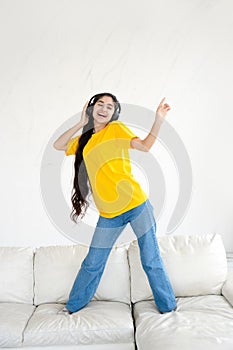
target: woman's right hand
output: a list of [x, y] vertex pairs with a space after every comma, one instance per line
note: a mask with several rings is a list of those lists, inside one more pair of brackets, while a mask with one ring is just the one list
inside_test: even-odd
[[86, 112], [86, 111], [89, 101], [87, 101], [84, 106], [83, 109], [81, 117], [81, 121], [80, 119], [82, 126], [84, 126], [88, 123], [89, 117]]

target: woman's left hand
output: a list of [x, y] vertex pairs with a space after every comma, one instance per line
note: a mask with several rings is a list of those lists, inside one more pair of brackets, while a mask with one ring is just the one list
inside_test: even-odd
[[166, 103], [164, 103], [164, 102], [166, 98], [165, 96], [161, 101], [156, 111], [156, 118], [161, 119], [161, 120], [165, 119], [167, 112], [172, 108]]

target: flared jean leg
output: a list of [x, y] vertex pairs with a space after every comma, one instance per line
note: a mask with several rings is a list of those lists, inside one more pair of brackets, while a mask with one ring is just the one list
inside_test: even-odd
[[[157, 307], [160, 312], [168, 312], [176, 308], [176, 301], [173, 289], [171, 284], [162, 259], [156, 237], [156, 224], [150, 204], [143, 209], [143, 210], [136, 220], [132, 221], [131, 225], [138, 239], [138, 243], [140, 251], [140, 255], [142, 266], [147, 276], [154, 298]], [[143, 227], [145, 223], [147, 231], [143, 233]]]
[[70, 293], [69, 296], [68, 302], [66, 303], [66, 307], [69, 311], [74, 312], [78, 311], [90, 302], [94, 295], [98, 286], [106, 265], [106, 263], [114, 243], [124, 228], [124, 226], [117, 227], [118, 222], [115, 220], [113, 223], [115, 227], [99, 227], [106, 225], [104, 218], [100, 217], [96, 227], [88, 253], [81, 265], [81, 267], [77, 275]]
[[[160, 312], [168, 312], [172, 310], [176, 307], [176, 301], [172, 287], [169, 279], [163, 262], [161, 258], [157, 242], [153, 231], [149, 231], [138, 239], [138, 242], [140, 250], [140, 254], [142, 266], [147, 276], [150, 286], [152, 290], [155, 302]], [[148, 254], [148, 250], [150, 250], [150, 254]]]
[[75, 312], [87, 305], [94, 295], [100, 281], [102, 275], [109, 255], [111, 250], [110, 248], [100, 248], [90, 247], [88, 253], [86, 257], [83, 261], [80, 269], [77, 275], [70, 293], [68, 302], [67, 302], [66, 307], [70, 312]]

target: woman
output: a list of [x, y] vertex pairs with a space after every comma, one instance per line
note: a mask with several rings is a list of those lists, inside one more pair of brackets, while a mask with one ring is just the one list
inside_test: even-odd
[[[153, 208], [146, 194], [132, 175], [128, 148], [136, 149], [144, 152], [149, 151], [156, 139], [160, 128], [165, 117], [170, 108], [163, 97], [156, 111], [154, 122], [150, 131], [145, 139], [140, 139], [123, 123], [118, 120], [121, 107], [116, 97], [109, 93], [101, 93], [92, 97], [84, 106], [80, 122], [61, 135], [53, 144], [56, 149], [65, 151], [67, 155], [75, 154], [74, 192], [71, 199], [73, 207], [71, 219], [76, 222], [77, 217], [84, 217], [88, 205], [87, 196], [91, 192], [100, 215], [95, 230], [88, 253], [81, 266], [70, 293], [68, 302], [61, 313], [72, 314], [87, 305], [94, 295], [99, 283], [112, 247], [126, 225], [130, 223], [138, 241], [142, 266], [148, 278], [158, 310], [163, 313], [172, 311], [176, 309], [176, 301], [173, 290], [165, 269], [160, 253], [156, 237], [156, 224], [153, 212]], [[82, 135], [71, 137], [82, 128]]]

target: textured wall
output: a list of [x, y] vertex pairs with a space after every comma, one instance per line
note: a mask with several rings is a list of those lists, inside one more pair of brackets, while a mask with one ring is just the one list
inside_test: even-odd
[[[62, 124], [81, 110], [86, 100], [96, 93], [106, 90], [115, 94], [122, 103], [141, 106], [154, 112], [162, 97], [166, 96], [171, 108], [167, 118], [185, 145], [192, 165], [193, 185], [191, 202], [183, 220], [173, 233], [189, 234], [218, 233], [222, 235], [226, 249], [233, 252], [233, 222], [232, 218], [233, 196], [233, 169], [230, 150], [233, 149], [231, 103], [233, 79], [232, 19], [233, 1], [196, 0], [106, 1], [18, 0], [0, 0], [1, 53], [0, 57], [1, 169], [1, 213], [0, 224], [1, 236], [0, 245], [34, 246], [72, 243], [50, 219], [42, 200], [40, 190], [40, 173], [42, 158], [48, 141]], [[153, 150], [154, 157], [157, 153], [167, 183], [166, 204], [158, 222], [158, 234], [164, 234], [174, 208], [180, 185], [174, 168], [171, 176], [170, 160], [161, 143], [157, 142]], [[63, 178], [65, 184], [64, 169], [71, 172], [72, 159], [64, 159]]]

